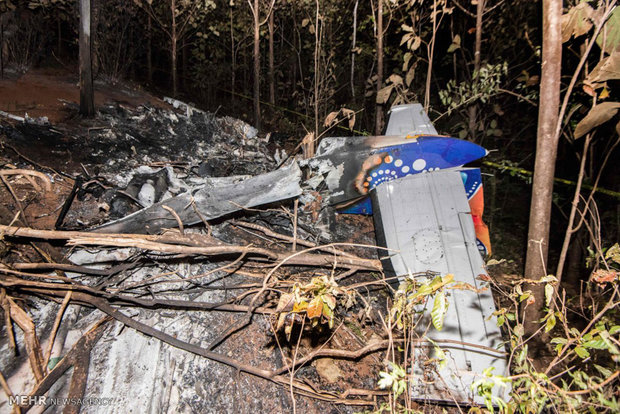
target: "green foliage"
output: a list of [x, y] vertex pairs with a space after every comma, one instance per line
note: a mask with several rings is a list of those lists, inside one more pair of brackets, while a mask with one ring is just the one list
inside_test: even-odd
[[[473, 75], [471, 80], [463, 81], [459, 83], [454, 79], [448, 81], [445, 89], [439, 91], [439, 97], [442, 104], [446, 109], [448, 115], [456, 111], [460, 116], [464, 120], [456, 124], [459, 138], [465, 138], [470, 132], [468, 128], [467, 121], [469, 115], [467, 109], [472, 105], [478, 103], [482, 105], [490, 104], [493, 98], [497, 96], [500, 92], [500, 87], [503, 79], [508, 73], [508, 62], [504, 62], [496, 65], [488, 64], [483, 65], [478, 72], [474, 71]], [[486, 123], [480, 123], [478, 129], [488, 136], [501, 137], [503, 133], [502, 129], [498, 127], [498, 118], [491, 116]], [[498, 116], [504, 115], [499, 106], [494, 106], [493, 110], [490, 114]]]
[[[540, 322], [544, 331], [553, 337], [548, 341], [555, 353], [555, 357], [544, 365], [530, 355], [529, 338], [525, 338], [523, 326], [518, 317], [518, 308], [524, 304], [533, 305], [531, 292], [522, 290], [521, 284], [516, 285], [509, 297], [513, 304], [511, 308], [503, 308], [494, 313], [499, 325], [506, 329], [510, 337], [511, 361], [511, 376], [494, 375], [490, 370], [485, 371], [483, 378], [477, 380], [473, 387], [478, 395], [483, 396], [488, 410], [493, 413], [496, 408], [502, 413], [540, 413], [548, 407], [553, 406], [556, 412], [569, 413], [604, 412], [608, 413], [617, 412], [619, 407], [616, 392], [618, 382], [620, 355], [619, 345], [620, 327], [617, 323], [620, 294], [618, 280], [611, 280], [602, 285], [588, 284], [597, 291], [583, 300], [590, 300], [589, 314], [584, 316], [585, 328], [579, 319], [573, 321], [566, 316], [573, 314], [565, 302], [559, 301], [555, 295], [557, 280], [552, 276], [547, 276], [539, 282], [545, 285], [546, 315]], [[500, 400], [493, 396], [493, 388], [511, 386], [510, 399], [506, 401]], [[607, 255], [611, 257], [616, 254], [614, 249]]]
[[495, 387], [500, 388], [506, 388], [511, 380], [503, 376], [493, 374], [494, 367], [489, 367], [482, 372], [483, 377], [473, 382], [471, 387], [476, 394], [484, 397], [487, 409], [491, 412], [495, 412], [495, 406], [498, 406], [500, 412], [507, 412], [508, 405], [504, 400], [493, 395], [493, 390]]
[[382, 371], [379, 373], [380, 379], [378, 382], [378, 386], [383, 389], [391, 389], [393, 394], [394, 394], [394, 398], [398, 398], [407, 388], [406, 372], [404, 368], [399, 365], [389, 362], [389, 367], [391, 369], [387, 372]]
[[450, 112], [454, 110], [478, 101], [485, 103], [489, 102], [491, 98], [497, 95], [503, 78], [508, 73], [508, 67], [507, 62], [495, 65], [487, 64], [482, 66], [479, 72], [474, 72], [473, 77], [473, 81], [465, 81], [458, 83], [454, 80], [450, 80], [447, 84], [445, 89], [439, 91], [439, 97], [442, 103]]
[[404, 329], [408, 326], [414, 326], [414, 320], [423, 311], [418, 309], [418, 305], [426, 303], [429, 298], [435, 297], [431, 313], [432, 317], [432, 322], [436, 329], [440, 330], [443, 325], [443, 320], [447, 311], [447, 303], [445, 299], [445, 288], [454, 282], [454, 275], [448, 274], [443, 277], [439, 275], [420, 284], [415, 279], [412, 275], [406, 278], [400, 286], [395, 295], [394, 302], [390, 311], [391, 318], [396, 324], [399, 329]]

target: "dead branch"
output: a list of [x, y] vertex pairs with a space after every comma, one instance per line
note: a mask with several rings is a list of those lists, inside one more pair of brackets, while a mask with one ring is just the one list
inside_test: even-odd
[[[227, 255], [237, 253], [262, 256], [275, 261], [287, 262], [291, 265], [318, 266], [331, 266], [335, 263], [333, 255], [317, 254], [309, 254], [309, 250], [324, 250], [332, 248], [335, 244], [317, 247], [291, 255], [253, 246], [218, 245], [196, 246], [194, 239], [179, 235], [171, 240], [169, 235], [159, 236], [150, 236], [131, 234], [110, 234], [86, 232], [40, 230], [28, 228], [0, 225], [0, 233], [4, 233], [6, 237], [20, 237], [53, 240], [63, 240], [70, 246], [83, 245], [118, 247], [131, 247], [164, 253], [201, 255], [210, 256]], [[339, 257], [337, 263], [339, 267], [355, 267], [368, 270], [379, 271], [383, 268], [379, 260], [361, 258], [348, 255]]]
[[80, 273], [82, 274], [100, 276], [110, 276], [124, 270], [128, 270], [129, 266], [126, 263], [106, 269], [96, 269], [87, 267], [61, 263], [12, 263], [11, 267], [16, 270], [60, 270], [66, 272]]
[[162, 205], [162, 208], [169, 212], [175, 219], [177, 222], [181, 235], [184, 235], [184, 226], [182, 221], [178, 214], [171, 208], [168, 206]]
[[41, 381], [46, 373], [46, 369], [43, 361], [43, 357], [40, 345], [36, 333], [36, 328], [29, 315], [9, 297], [6, 297], [10, 307], [10, 318], [20, 327], [24, 333], [24, 341], [26, 345], [27, 353], [34, 376], [37, 381]]
[[[69, 401], [79, 400], [83, 398], [87, 383], [90, 358], [90, 349], [84, 350], [78, 355], [77, 354], [74, 363], [74, 367], [68, 395]], [[79, 404], [67, 404], [63, 410], [63, 414], [79, 414], [81, 408]]]
[[[94, 325], [84, 336], [82, 336], [72, 348], [58, 364], [39, 382], [31, 393], [30, 396], [43, 396], [71, 366], [77, 366], [81, 365], [87, 369], [88, 365], [84, 365], [85, 358], [89, 358], [90, 352], [93, 347], [98, 341], [103, 334], [105, 326], [112, 318], [105, 317]], [[75, 381], [72, 379], [70, 390], [76, 392], [78, 385], [74, 386], [74, 382], [83, 381], [79, 378]], [[30, 407], [25, 405], [25, 413]], [[74, 370], [74, 377], [77, 372]], [[81, 372], [81, 369], [76, 370]], [[84, 373], [79, 374], [84, 376]], [[78, 394], [77, 398], [81, 397]]]
[[[292, 243], [296, 242], [297, 245], [313, 248], [318, 246], [316, 244], [309, 241], [281, 234], [274, 231], [266, 227], [253, 223], [235, 220], [230, 222], [230, 224], [242, 227], [249, 228], [259, 231], [268, 236], [276, 238], [287, 242]], [[325, 251], [341, 256], [348, 256], [355, 257], [355, 256], [331, 246], [332, 247], [325, 247]]]
[[6, 176], [13, 175], [19, 175], [30, 176], [38, 178], [43, 181], [44, 185], [46, 191], [51, 191], [52, 188], [50, 179], [44, 174], [40, 172], [32, 170], [20, 169], [8, 169], [4, 170], [0, 170], [0, 175]]
[[9, 183], [4, 177], [3, 175], [0, 175], [0, 179], [4, 184], [7, 188], [9, 192], [14, 199], [17, 207], [19, 211], [21, 214], [21, 220], [28, 225], [28, 222], [23, 208], [21, 202], [15, 193], [13, 189]]
[[10, 305], [7, 298], [6, 294], [6, 290], [4, 288], [0, 290], [0, 303], [3, 309], [4, 313], [4, 317], [6, 332], [9, 339], [9, 345], [11, 349], [16, 350], [16, 342], [10, 315]]
[[[210, 351], [199, 346], [181, 340], [133, 319], [113, 308], [101, 298], [90, 298], [92, 304], [100, 310], [118, 321], [146, 335], [154, 337], [177, 348], [193, 353], [234, 368], [238, 371], [247, 373], [286, 386], [290, 384], [289, 378], [278, 375], [276, 372], [251, 366], [238, 361], [216, 352]], [[344, 400], [335, 396], [323, 393], [318, 393], [306, 385], [294, 380], [294, 386], [297, 392], [308, 393], [316, 398], [320, 398], [327, 401], [340, 402], [355, 405], [367, 405], [372, 403], [370, 401], [358, 400]], [[76, 293], [76, 299], [88, 299], [86, 298], [81, 298], [82, 293]]]
[[[209, 302], [199, 302], [186, 300], [166, 299], [147, 299], [124, 295], [116, 295], [101, 291], [79, 284], [67, 284], [31, 281], [17, 278], [10, 276], [5, 276], [0, 281], [0, 285], [7, 287], [11, 287], [20, 292], [35, 294], [42, 296], [50, 296], [60, 298], [64, 298], [68, 291], [73, 291], [72, 300], [87, 305], [94, 306], [89, 300], [82, 300], [88, 296], [93, 298], [102, 297], [114, 304], [132, 307], [163, 308], [193, 310], [207, 310], [231, 312], [246, 312], [251, 309], [256, 313], [265, 314], [274, 314], [274, 309], [262, 307], [250, 308], [249, 306], [233, 304], [228, 302], [215, 303]], [[88, 295], [86, 296], [76, 296], [78, 292]]]
[[30, 164], [44, 170], [46, 170], [69, 179], [73, 180], [74, 178], [64, 173], [59, 172], [54, 169], [40, 164], [27, 157], [22, 154], [14, 147], [6, 142], [2, 142], [2, 145], [12, 150], [18, 156], [23, 159]]
[[45, 355], [43, 363], [47, 367], [52, 351], [57, 332], [61, 322], [63, 314], [70, 301], [72, 292], [68, 291], [65, 296], [55, 319], [51, 334], [50, 335], [48, 347], [47, 351]]

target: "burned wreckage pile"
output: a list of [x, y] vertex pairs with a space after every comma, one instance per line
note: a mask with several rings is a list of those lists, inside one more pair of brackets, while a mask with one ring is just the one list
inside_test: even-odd
[[[26, 122], [0, 125], [6, 151], [13, 159], [3, 159], [2, 180], [8, 206], [2, 209], [0, 283], [5, 322], [0, 362], [6, 409], [45, 409], [68, 396], [81, 403], [68, 408], [85, 412], [285, 412], [297, 408], [320, 413], [344, 403], [343, 411], [353, 411], [353, 406], [374, 406], [391, 391], [377, 388], [378, 372], [387, 370], [382, 352], [397, 345], [406, 349], [400, 361], [421, 385], [410, 389], [411, 398], [471, 404], [482, 402], [471, 386], [484, 364], [506, 370], [499, 329], [492, 327], [492, 298], [480, 279], [467, 276], [465, 296], [445, 295], [445, 336], [422, 333], [412, 342], [386, 332], [385, 320], [404, 314], [385, 307], [402, 281], [393, 300], [424, 319], [425, 327], [443, 328], [423, 317], [425, 302], [460, 275], [454, 266], [469, 266], [474, 277], [485, 272], [477, 250], [471, 214], [467, 176], [480, 177], [465, 170], [428, 175], [409, 198], [454, 199], [453, 217], [444, 212], [433, 215], [457, 227], [445, 237], [425, 225], [401, 230], [415, 232], [405, 237], [394, 229], [403, 213], [390, 198], [399, 182], [421, 181], [413, 172], [432, 172], [439, 159], [420, 146], [427, 138], [380, 137], [324, 140], [313, 160], [291, 158], [246, 123], [229, 117], [219, 118], [175, 100], [167, 100], [174, 108], [144, 106], [132, 108], [117, 104], [104, 107], [89, 127]], [[24, 146], [51, 143], [58, 155], [73, 150], [73, 172], [27, 158]], [[42, 215], [25, 214], [24, 202], [40, 202], [47, 192], [56, 194], [57, 203]], [[375, 247], [370, 217], [335, 214], [336, 208], [349, 213], [373, 214], [381, 247]], [[457, 317], [473, 309], [479, 321], [464, 330]], [[400, 116], [419, 118], [417, 105], [395, 109], [391, 117]], [[438, 346], [445, 346], [451, 362], [436, 368]], [[416, 298], [405, 286], [429, 286], [431, 295]], [[414, 259], [405, 257], [407, 239], [413, 239]], [[470, 159], [458, 157], [442, 168], [461, 166]], [[447, 240], [467, 248], [455, 254]], [[417, 346], [428, 337], [436, 347]], [[426, 214], [428, 206], [420, 202], [415, 207]]]

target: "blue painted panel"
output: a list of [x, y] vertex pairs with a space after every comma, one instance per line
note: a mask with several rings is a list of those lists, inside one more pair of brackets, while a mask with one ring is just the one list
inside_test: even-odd
[[426, 172], [430, 172], [448, 168], [457, 167], [485, 156], [488, 152], [483, 148], [471, 142], [452, 138], [436, 136], [422, 136], [418, 138], [413, 138], [411, 143], [403, 144], [381, 148], [376, 151], [382, 155], [382, 163], [367, 171], [365, 178], [369, 185], [363, 184], [369, 190], [382, 183], [406, 176]]

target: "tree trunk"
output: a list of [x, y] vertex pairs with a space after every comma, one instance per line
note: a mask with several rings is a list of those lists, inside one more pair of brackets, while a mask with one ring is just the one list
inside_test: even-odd
[[245, 95], [249, 95], [249, 91], [248, 87], [249, 83], [249, 64], [250, 66], [248, 52], [246, 48], [242, 48], [244, 49], [241, 49], [242, 53], [242, 57], [243, 79], [242, 86], [243, 84], [243, 94]]
[[[377, 95], [382, 88], [383, 70], [383, 0], [378, 0], [377, 13]], [[375, 132], [376, 136], [382, 134], [383, 124], [383, 108], [382, 104], [376, 104]]]
[[[553, 182], [557, 152], [558, 136], [555, 132], [559, 114], [562, 48], [561, 29], [562, 0], [543, 0], [543, 32], [542, 65], [539, 113], [536, 154], [529, 223], [528, 240], [525, 269], [525, 277], [529, 279], [538, 280], [546, 274], [551, 209], [552, 205]], [[525, 332], [531, 335], [538, 327], [537, 321], [541, 318], [544, 305], [544, 285], [529, 285], [537, 302], [527, 307], [524, 316]]]
[[172, 81], [173, 97], [177, 96], [178, 85], [177, 80], [177, 33], [175, 9], [176, 9], [176, 0], [171, 0], [171, 15], [172, 19], [171, 30], [171, 63]]
[[0, 23], [0, 79], [4, 79], [4, 24], [1, 20]]
[[181, 80], [181, 84], [182, 90], [188, 90], [188, 81], [189, 77], [188, 72], [189, 60], [189, 56], [187, 52], [188, 48], [187, 42], [187, 38], [184, 37], [182, 42], [181, 49], [182, 63]]
[[429, 114], [430, 98], [430, 94], [432, 74], [434, 55], [434, 50], [438, 25], [437, 21], [437, 17], [439, 16], [437, 0], [433, 0], [432, 14], [431, 16], [433, 25], [432, 30], [432, 34], [430, 43], [427, 46], [428, 64], [426, 80], [425, 91], [424, 111]]
[[231, 101], [234, 106], [235, 100], [235, 96], [236, 66], [236, 62], [235, 41], [234, 36], [233, 13], [233, 9], [231, 5], [230, 10], [230, 20], [231, 42], [231, 60], [232, 64], [231, 73]]
[[[481, 62], [481, 51], [482, 29], [483, 17], [485, 5], [485, 0], [479, 0], [477, 4], [476, 13], [476, 30], [474, 60], [474, 66], [473, 81], [474, 83], [478, 81]], [[468, 127], [471, 139], [476, 142], [477, 126], [477, 106], [475, 102], [468, 108]]]
[[315, 142], [314, 137], [319, 137], [319, 105], [320, 101], [319, 94], [320, 96], [319, 86], [321, 82], [320, 64], [321, 38], [321, 33], [319, 28], [320, 22], [320, 0], [316, 0], [315, 27], [315, 38], [314, 61], [314, 119], [315, 123], [314, 134], [312, 142], [312, 151], [305, 154], [312, 154], [307, 157], [309, 158], [314, 155], [314, 146]]
[[57, 21], [57, 38], [58, 36], [57, 42], [58, 40], [57, 47], [57, 53], [59, 58], [61, 56], [62, 42], [61, 20], [59, 14]]
[[91, 23], [91, 4], [90, 0], [80, 0], [80, 5], [79, 48], [80, 94], [80, 114], [87, 117], [91, 117], [95, 115], [93, 86], [92, 75], [91, 50], [91, 35], [90, 31]]
[[150, 85], [152, 84], [153, 78], [152, 55], [152, 19], [150, 15], [148, 15], [148, 24], [147, 29], [148, 33], [147, 38], [147, 79]]
[[350, 78], [350, 82], [352, 98], [355, 100], [355, 86], [354, 81], [355, 67], [355, 63], [357, 30], [357, 13], [359, 2], [359, 0], [356, 0], [355, 3], [353, 13], [352, 41], [351, 61]]
[[259, 0], [254, 0], [253, 19], [254, 17], [254, 37], [253, 60], [254, 84], [253, 88], [254, 110], [254, 121], [256, 129], [260, 129], [261, 123], [260, 94], [260, 19], [260, 9], [259, 11], [260, 4]]
[[581, 228], [575, 235], [568, 249], [566, 270], [566, 274], [563, 278], [562, 284], [565, 286], [571, 286], [575, 291], [579, 292], [580, 277], [581, 275], [584, 262], [582, 256], [582, 238], [583, 231]]
[[272, 10], [270, 14], [268, 23], [269, 37], [269, 57], [268, 55], [269, 63], [269, 99], [271, 104], [275, 106], [275, 79], [274, 56], [274, 10]]

